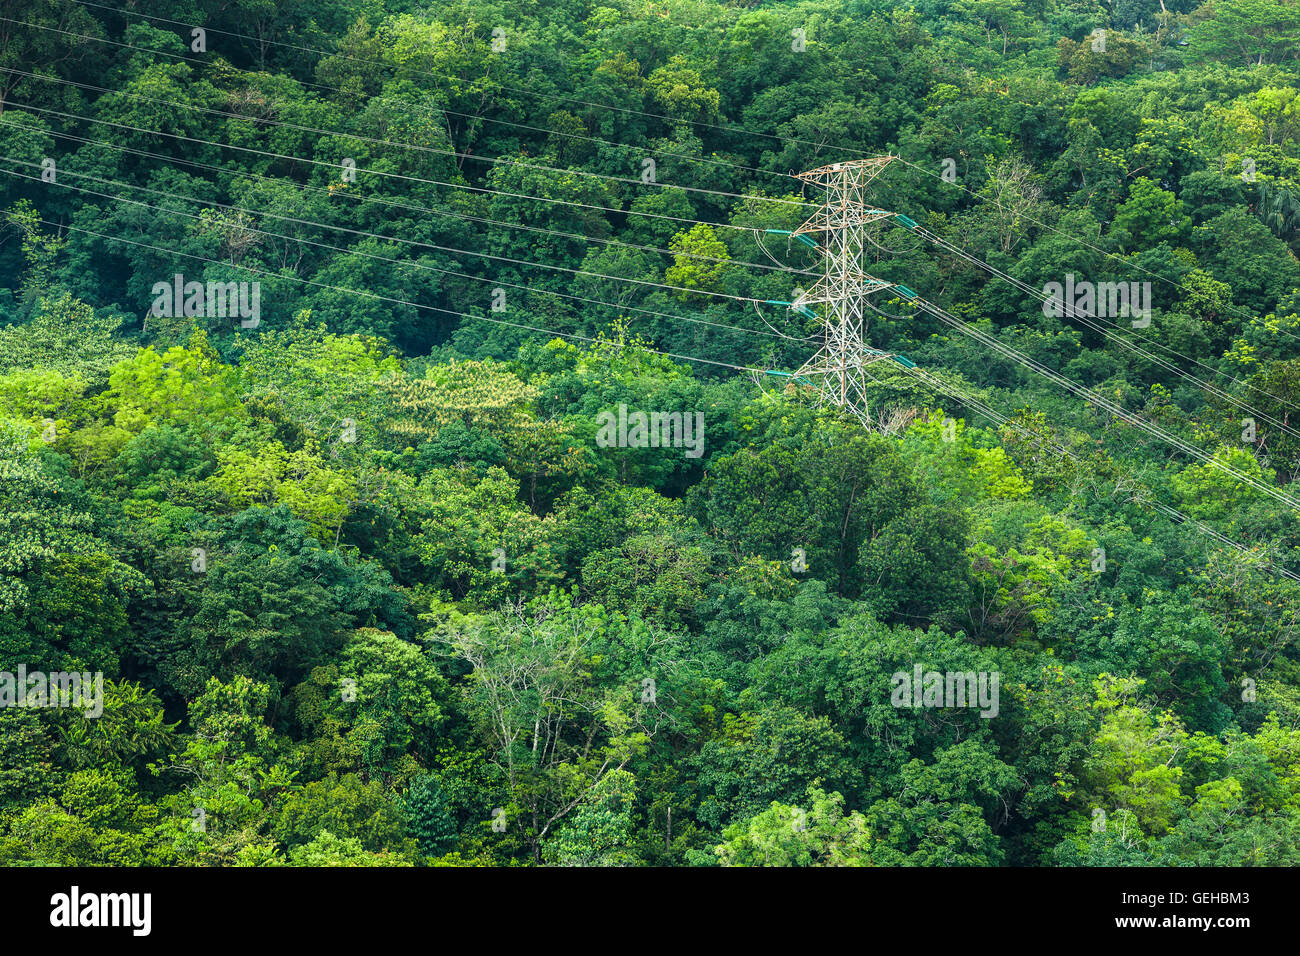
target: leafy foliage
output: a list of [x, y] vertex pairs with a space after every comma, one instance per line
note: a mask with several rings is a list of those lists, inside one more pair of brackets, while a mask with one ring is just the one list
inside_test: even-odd
[[[173, 29], [198, 8], [171, 0], [119, 11], [62, 0], [13, 0], [11, 18], [51, 29], [0, 29], [0, 151], [11, 160], [0, 194], [0, 864], [64, 866], [887, 866], [1300, 865], [1300, 526], [1288, 500], [1300, 491], [1300, 6], [1288, 0], [1089, 4], [1010, 0], [663, 3], [370, 2], [198, 4], [222, 51], [197, 59]], [[871, 186], [872, 206], [905, 214], [945, 244], [882, 218], [860, 265], [896, 286], [869, 297], [869, 345], [915, 363], [872, 362], [865, 421], [814, 401], [795, 372], [816, 352], [823, 320], [785, 306], [821, 276], [822, 256], [792, 233], [811, 213], [789, 173], [884, 152], [899, 156]], [[1151, 312], [1083, 322], [1027, 293], [1068, 279], [1140, 290]], [[1125, 409], [1105, 414], [912, 307], [907, 289]], [[185, 283], [257, 282], [259, 315], [153, 308], [180, 273]], [[9, 705], [17, 672], [91, 676], [99, 710]], [[604, 440], [644, 412], [641, 439]]]

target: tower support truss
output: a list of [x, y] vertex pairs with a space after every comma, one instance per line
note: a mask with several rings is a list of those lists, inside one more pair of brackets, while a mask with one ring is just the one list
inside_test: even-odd
[[824, 201], [814, 214], [793, 233], [815, 237], [824, 265], [822, 277], [809, 289], [802, 291], [793, 303], [796, 311], [815, 311], [823, 325], [824, 343], [796, 374], [817, 389], [819, 402], [846, 408], [865, 421], [868, 406], [866, 365], [890, 356], [867, 346], [863, 300], [869, 295], [891, 288], [893, 284], [866, 274], [864, 269], [867, 235], [877, 222], [890, 218], [893, 214], [866, 204], [866, 188], [893, 158], [887, 156], [832, 164], [795, 175], [797, 179], [824, 189]]

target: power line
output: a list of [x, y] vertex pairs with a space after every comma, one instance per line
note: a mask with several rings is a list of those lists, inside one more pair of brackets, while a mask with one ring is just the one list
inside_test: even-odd
[[[310, 132], [319, 135], [345, 137], [372, 144], [405, 149], [492, 164], [506, 165], [565, 175], [575, 175], [632, 185], [674, 189], [723, 197], [776, 203], [805, 207], [809, 204], [801, 200], [793, 200], [738, 193], [614, 176], [577, 169], [565, 169], [498, 157], [487, 157], [469, 153], [370, 137], [356, 133], [312, 127], [268, 118], [261, 118], [179, 102], [159, 99], [54, 77], [49, 77], [5, 67], [7, 72], [42, 80], [62, 83], [106, 94], [128, 97], [156, 104], [303, 132]], [[0, 17], [0, 21], [29, 26], [35, 25]], [[68, 34], [82, 39], [93, 40], [98, 38], [77, 34]], [[158, 52], [143, 48], [147, 52]]]
[[[698, 120], [691, 120], [569, 97], [511, 86], [492, 80], [498, 88], [511, 92], [645, 117], [673, 123], [720, 130], [796, 144], [827, 148], [826, 144], [755, 131], [729, 124], [714, 124]], [[302, 52], [313, 53], [384, 68], [396, 72], [429, 77], [441, 81], [447, 78], [430, 72], [379, 61], [356, 57], [336, 51], [322, 51], [298, 45], [256, 38], [215, 28], [203, 27], [211, 32]], [[865, 151], [844, 147], [828, 147], [837, 150], [865, 155]], [[174, 20], [165, 20], [170, 23], [193, 28], [200, 25]], [[103, 6], [83, 0], [72, 0], [87, 6]], [[138, 16], [161, 20], [166, 19], [144, 14], [133, 14]], [[103, 7], [125, 16], [126, 11]]]
[[[348, 134], [340, 134], [336, 131], [319, 130], [308, 127], [301, 127], [294, 124], [287, 124], [275, 123], [272, 121], [262, 121], [265, 122], [272, 123], [272, 125], [280, 125], [285, 126], [291, 128], [300, 129], [312, 132], [327, 134], [342, 135], [350, 135]], [[378, 142], [382, 143], [386, 145], [404, 145], [409, 147], [407, 148], [419, 148], [428, 149], [428, 148], [409, 146], [409, 144], [394, 144], [387, 141], [378, 141], [372, 140], [367, 137], [353, 137], [364, 140], [368, 140], [374, 142]], [[244, 118], [237, 115], [239, 114], [231, 114], [220, 111], [206, 110], [205, 108], [204, 112], [214, 113], [218, 115], [222, 115], [229, 116], [233, 118]], [[138, 97], [147, 101], [158, 102], [164, 103], [166, 105], [185, 105], [183, 104], [168, 103], [167, 101], [161, 101], [153, 100], [147, 97]], [[32, 26], [36, 27], [40, 29], [48, 29], [35, 24], [24, 24], [22, 25]], [[544, 167], [540, 167], [534, 166], [531, 168], [537, 168], [550, 169], [550, 171], [557, 171], [552, 168]], [[746, 198], [739, 194], [728, 194], [740, 198]], [[83, 39], [99, 39], [92, 37], [82, 36]], [[479, 157], [470, 157], [467, 153], [463, 158], [481, 158]], [[600, 177], [603, 178], [607, 178], [617, 180], [619, 177]], [[516, 163], [517, 165], [521, 165], [528, 166], [529, 164]], [[8, 21], [11, 22], [16, 22], [21, 24], [23, 21]], [[716, 191], [709, 191], [718, 194], [723, 194]], [[311, 52], [323, 53], [323, 51], [313, 51]], [[906, 164], [910, 166], [914, 166], [914, 164], [908, 163]], [[104, 92], [112, 92], [110, 91], [101, 89]], [[635, 182], [632, 180], [626, 180], [624, 181]], [[587, 104], [590, 105], [601, 105], [599, 104]], [[690, 188], [688, 187], [676, 187], [679, 188]], [[1000, 204], [995, 204], [1002, 208]], [[67, 32], [65, 31], [55, 31], [58, 32]], [[666, 116], [661, 118], [668, 119]], [[432, 150], [430, 151], [439, 152], [436, 150]], [[81, 84], [74, 84], [79, 86], [83, 84]], [[1149, 274], [1155, 275], [1153, 272]], [[132, 94], [124, 94], [127, 95], [134, 95]], [[349, 57], [350, 60], [354, 58]], [[919, 169], [921, 167], [914, 167]], [[969, 189], [965, 191], [970, 192]], [[8, 19], [6, 18], [0, 18], [1, 19]], [[71, 35], [77, 35], [75, 34], [68, 34]], [[221, 30], [216, 32], [222, 32]], [[290, 44], [285, 46], [291, 46]], [[91, 86], [86, 88], [92, 88]], [[964, 189], [966, 187], [960, 187]], [[1176, 283], [1170, 283], [1176, 285]], [[298, 48], [301, 49], [306, 49], [304, 48]], [[376, 237], [379, 238], [384, 238], [382, 237]], [[732, 297], [735, 298], [740, 298], [738, 297]], [[178, 20], [174, 22], [179, 22]], [[251, 37], [247, 39], [252, 39]], [[276, 45], [281, 45], [280, 43]], [[459, 153], [455, 155], [460, 155]], [[1106, 253], [1108, 255], [1112, 254]], [[1164, 278], [1160, 277], [1156, 276], [1159, 278]], [[1168, 281], [1167, 279], [1163, 281]], [[752, 299], [748, 301], [753, 301]]]
[[[547, 97], [601, 109], [605, 109], [645, 116], [673, 122], [684, 122], [716, 129], [728, 130], [789, 143], [826, 148], [826, 144], [754, 131], [740, 127], [681, 120], [656, 114], [550, 94], [498, 84], [501, 89], [541, 97]], [[382, 67], [398, 72], [413, 73], [440, 79], [435, 74], [334, 52], [317, 50], [302, 46], [261, 39], [242, 34], [206, 27], [216, 33], [267, 44], [325, 56], [332, 56]], [[1124, 264], [1184, 292], [1188, 291], [1186, 287], [1175, 281], [1146, 269], [1022, 213], [1020, 217], [1069, 240]], [[924, 167], [906, 160], [899, 156], [897, 160], [903, 164], [958, 188], [982, 202], [989, 202], [1005, 211], [1005, 207], [993, 199], [981, 195]], [[82, 5], [102, 8], [124, 16], [135, 16], [183, 26], [197, 26], [186, 22], [120, 10], [84, 0], [72, 0]], [[829, 147], [837, 150], [862, 156], [874, 156], [869, 151], [848, 147]], [[1246, 311], [1230, 304], [1230, 308], [1240, 316], [1251, 317]], [[1300, 341], [1300, 337], [1277, 328], [1278, 333]]]
[[[669, 215], [531, 195], [461, 183], [454, 183], [360, 167], [356, 171], [385, 178], [521, 200], [607, 212], [617, 215], [668, 221], [692, 225], [706, 225], [712, 228], [729, 229], [752, 233], [753, 227]], [[340, 164], [193, 137], [63, 112], [10, 100], [9, 106], [69, 119], [204, 145], [247, 153], [275, 159], [286, 160], [324, 167], [337, 171], [341, 168]]]
[[[710, 190], [700, 190], [689, 187], [673, 186], [670, 184], [644, 183], [637, 180], [630, 180], [619, 177], [609, 177], [598, 174], [587, 173], [574, 170], [558, 170], [548, 167], [538, 167], [534, 166], [533, 168], [540, 168], [558, 172], [573, 172], [585, 175], [591, 175], [634, 184], [653, 185], [660, 185], [672, 188], [679, 188], [690, 191], [699, 191], [710, 192], [717, 195], [730, 196], [736, 198], [752, 198], [764, 201], [785, 202], [794, 203], [794, 201], [777, 199], [770, 197], [760, 197], [750, 196], [743, 194], [729, 193]], [[1021, 216], [1025, 219], [1062, 236], [1118, 261], [1129, 265], [1133, 265], [1120, 257], [1092, 245], [1084, 241], [1071, 236], [1046, 224], [1027, 216]], [[951, 185], [956, 185], [965, 192], [974, 197], [982, 201], [991, 202], [1000, 209], [1005, 209], [1002, 205], [995, 200], [979, 195], [966, 187], [947, 180], [940, 176], [941, 181], [947, 182]], [[165, 51], [151, 50], [150, 48], [138, 47], [128, 44], [117, 44], [146, 52], [161, 53], [165, 55], [177, 57], [189, 61], [202, 63], [205, 61], [193, 61], [192, 58], [185, 57]], [[1138, 266], [1134, 266], [1140, 271], [1146, 274], [1154, 277], [1181, 290], [1187, 291], [1182, 285], [1157, 274], [1144, 269]], [[265, 41], [273, 45], [282, 46], [287, 46], [301, 51], [317, 53], [323, 55], [341, 55], [287, 44], [280, 44], [273, 41]], [[920, 166], [897, 157], [902, 164], [934, 176], [939, 175]], [[771, 134], [764, 134], [756, 133], [752, 131], [742, 130], [752, 135], [772, 136], [774, 138], [787, 142], [805, 142], [793, 138], [774, 136]], [[255, 42], [265, 42], [255, 38], [240, 34], [223, 31], [214, 28], [212, 32], [223, 33], [229, 35], [235, 36]], [[192, 26], [181, 21], [167, 20], [166, 18], [152, 17], [148, 15], [140, 14], [131, 14], [134, 15], [187, 26]], [[74, 0], [74, 2], [82, 3], [88, 6], [96, 6], [126, 15], [127, 11], [121, 11], [98, 4], [86, 3], [85, 0]], [[406, 146], [407, 148], [422, 149], [434, 149], [430, 147], [421, 147], [408, 144], [396, 143], [392, 143], [388, 141], [379, 141], [391, 145]], [[117, 41], [109, 41], [87, 35], [75, 34], [69, 34], [83, 39], [94, 40], [113, 43]], [[34, 24], [30, 24], [23, 21], [14, 21], [10, 20], [7, 22], [12, 22], [41, 29], [54, 29]], [[622, 108], [592, 103], [585, 103], [588, 105], [611, 109], [620, 109]], [[218, 111], [205, 110], [205, 112], [217, 112], [221, 115], [231, 116], [237, 118], [246, 118], [235, 114], [229, 114]], [[1294, 336], [1279, 328], [1277, 331], [1282, 334], [1300, 341], [1300, 336]], [[840, 148], [844, 151], [855, 152], [861, 155], [866, 155], [865, 151], [848, 148]], [[506, 162], [518, 165], [528, 166], [531, 164], [523, 164], [516, 161], [508, 160], [493, 160], [486, 161], [497, 161]], [[353, 134], [345, 134], [334, 131], [327, 131], [311, 130], [317, 132], [324, 132], [328, 134], [339, 135], [355, 135]], [[37, 79], [55, 79], [32, 74], [21, 73], [21, 75], [30, 76]], [[87, 86], [85, 88], [96, 89], [102, 92], [109, 93], [116, 92], [103, 88]], [[533, 95], [553, 95], [551, 94], [538, 94], [533, 91], [519, 90], [519, 92], [531, 93]], [[471, 158], [483, 160], [485, 158], [474, 156], [471, 154], [465, 154], [466, 158]], [[273, 125], [282, 125], [269, 120], [257, 120], [261, 122], [269, 123]], [[185, 106], [185, 104], [180, 104], [170, 103], [166, 101], [154, 101], [157, 102], [164, 102], [165, 105], [178, 105]], [[383, 65], [388, 66], [378, 61], [366, 61], [376, 65]], [[514, 89], [502, 85], [501, 89]], [[753, 170], [753, 167], [736, 167]], [[121, 95], [135, 96], [138, 94], [122, 94]], [[337, 92], [342, 92], [344, 91], [326, 87], [329, 89], [333, 89]], [[812, 205], [807, 203], [795, 203], [801, 205]], [[55, 80], [59, 82], [70, 82], [72, 81]], [[67, 31], [56, 31], [54, 32], [67, 33]], [[820, 144], [807, 143], [807, 145], [818, 145]], [[0, 17], [0, 21], [8, 19]], [[654, 116], [658, 114], [642, 114]], [[189, 107], [193, 108], [204, 109], [200, 107]], [[1247, 313], [1241, 312], [1239, 314], [1245, 315]], [[349, 59], [357, 59], [350, 57], [345, 57]], [[412, 71], [422, 73], [425, 71]], [[433, 74], [424, 74], [426, 75], [433, 76]], [[80, 86], [84, 84], [73, 84]], [[141, 97], [147, 100], [150, 98]], [[22, 72], [20, 71], [10, 71], [13, 72]], [[659, 117], [666, 119], [668, 117]], [[364, 139], [364, 137], [356, 137]]]
[[[279, 275], [255, 268], [241, 265], [232, 267], [241, 271], [299, 282], [307, 285], [454, 316], [461, 319], [473, 319], [511, 327], [595, 344], [602, 340], [591, 337], [496, 319], [486, 316], [435, 307], [369, 292], [331, 285], [302, 277]], [[37, 223], [56, 230], [64, 229], [89, 235], [108, 241], [122, 243], [151, 250], [166, 255], [174, 255], [224, 267], [229, 264], [217, 260], [120, 237], [112, 236], [75, 226], [38, 219]], [[653, 349], [644, 350], [664, 357], [689, 361], [746, 372], [765, 374], [766, 370]], [[1153, 499], [1147, 502], [1211, 535], [1237, 550], [1245, 552], [1244, 548], [1213, 529]], [[928, 376], [933, 384], [943, 384], [921, 369], [908, 369], [924, 381]], [[1288, 571], [1266, 562], [1265, 566], [1296, 580], [1300, 578]]]
[[[1225, 401], [1262, 419], [1289, 434], [1300, 438], [1300, 432], [1280, 420], [1261, 412], [1217, 386], [1203, 380], [1134, 344], [1125, 337], [1096, 324], [1091, 320], [1096, 319], [1119, 329], [1117, 325], [1102, 318], [1078, 311], [1072, 304], [1063, 304], [1063, 313], [1145, 358], [1149, 361], [1198, 385]], [[923, 238], [999, 278], [1025, 293], [1043, 302], [1052, 301], [1052, 297], [996, 268], [926, 229], [919, 226], [911, 230]], [[1248, 387], [1278, 401], [1283, 401], [1279, 397], [1238, 380], [1234, 377], [1186, 356], [1146, 336], [1137, 336], [1157, 347], [1231, 379], [1234, 383]]]
[[[634, 311], [723, 329], [739, 333], [768, 336], [774, 334], [782, 338], [792, 337], [733, 326], [711, 321], [610, 303], [570, 294], [539, 289], [501, 281], [491, 277], [475, 276], [417, 262], [386, 257], [297, 237], [267, 231], [250, 227], [243, 227], [246, 231], [286, 241], [305, 244], [341, 253], [375, 259], [424, 271], [446, 274], [461, 278], [592, 303], [621, 311]], [[427, 246], [428, 244], [370, 233], [341, 226], [333, 226], [276, 214], [148, 188], [68, 171], [64, 171], [65, 175], [123, 187], [194, 203], [209, 205], [244, 213], [268, 216], [282, 220], [323, 229], [347, 232], [385, 242], [394, 242], [417, 246]], [[56, 182], [55, 185], [92, 195], [202, 222], [200, 216], [130, 199], [117, 195]], [[500, 258], [448, 247], [430, 246], [438, 249], [489, 258]], [[36, 182], [42, 182], [38, 177], [23, 176], [10, 170], [0, 170], [9, 175]], [[0, 155], [1, 159], [27, 166], [39, 165]], [[589, 274], [612, 279], [619, 278], [600, 274]], [[546, 268], [558, 268], [562, 267], [540, 266]]]
[[[266, 181], [327, 194], [331, 197], [341, 195], [365, 203], [375, 203], [462, 221], [478, 223], [657, 253], [667, 256], [686, 258], [800, 275], [811, 273], [780, 264], [770, 265], [633, 243], [515, 223], [389, 200], [376, 196], [360, 196], [345, 190], [335, 190], [257, 173], [253, 173], [147, 151], [70, 134], [0, 119], [0, 124], [42, 135], [47, 135], [153, 159], [205, 169], [229, 176]], [[77, 116], [80, 120], [94, 122], [93, 118]]]
[[[223, 31], [213, 28], [213, 32], [221, 33], [225, 33], [228, 35], [239, 37], [255, 42], [264, 43], [270, 43], [277, 46], [284, 46], [306, 52], [310, 52], [325, 56], [336, 56], [345, 58], [351, 60], [357, 60], [360, 62], [368, 62], [377, 65], [389, 66], [389, 64], [384, 64], [379, 61], [362, 61], [358, 58], [349, 56], [345, 54], [341, 54], [336, 51], [333, 53], [329, 53], [325, 51], [313, 50], [309, 48], [301, 47], [290, 44], [285, 44], [274, 41], [261, 40], [241, 34], [231, 33], [228, 31]], [[618, 107], [613, 107], [602, 104], [597, 104], [565, 97], [556, 96], [555, 94], [543, 94], [528, 90], [518, 89], [517, 92], [538, 96], [546, 96], [571, 102], [576, 102], [583, 103], [583, 105], [594, 106], [601, 108], [620, 110], [624, 112], [628, 112], [635, 113], [639, 115], [648, 116], [665, 120], [672, 121], [671, 118], [657, 114], [651, 114], [633, 110], [628, 110]], [[132, 11], [128, 11], [118, 10], [114, 8], [111, 8], [101, 4], [86, 2], [86, 0], [75, 0], [75, 2], [81, 3], [86, 6], [97, 7], [105, 10], [109, 10], [117, 14], [125, 16], [137, 16], [152, 20], [157, 20], [162, 22], [179, 23], [183, 23], [180, 21], [166, 20], [166, 18], [154, 17], [149, 15], [136, 13]], [[727, 127], [713, 124], [703, 123], [696, 123], [695, 125], [701, 125], [712, 128], [721, 129], [729, 129], [738, 130], [746, 133], [750, 135], [758, 135], [781, 140], [785, 142], [804, 142], [790, 138], [770, 136], [772, 134], [756, 134], [750, 131], [735, 127]], [[699, 190], [697, 189], [693, 190], [689, 187], [672, 187], [675, 188], [681, 188], [690, 191], [710, 192], [716, 195], [728, 195], [743, 198], [750, 198], [748, 197], [741, 197], [740, 194], [732, 194], [709, 190]], [[492, 160], [490, 159], [486, 160], [482, 157], [474, 156], [471, 154], [465, 154], [453, 153], [461, 158], [474, 159], [482, 161], [497, 162], [502, 160]], [[544, 169], [550, 171], [559, 171], [549, 167], [543, 167], [522, 163], [511, 163], [514, 165], [519, 165], [531, 168], [535, 168]], [[627, 182], [636, 184], [636, 180], [629, 180], [618, 177], [608, 177], [602, 176], [599, 178], [605, 178], [617, 181]], [[1152, 275], [1164, 281], [1168, 282], [1170, 281], [1154, 273], [1147, 272], [1147, 274]], [[541, 130], [537, 130], [551, 133], [557, 135], [573, 135], [571, 134], [567, 134], [557, 133], [557, 131]], [[591, 137], [577, 137], [580, 138], [608, 143], [608, 141], [598, 140]], [[469, 316], [469, 314], [464, 313], [460, 313], [460, 315], [467, 317], [487, 318], [486, 317], [474, 316]], [[473, 117], [476, 119], [483, 119], [489, 122], [494, 122], [494, 120], [482, 117]], [[144, 48], [133, 47], [129, 44], [120, 44], [118, 45], [127, 46], [136, 49], [146, 49]], [[744, 370], [755, 371], [751, 369], [745, 369], [739, 366], [731, 366], [731, 367]], [[464, 116], [468, 114], [458, 114], [454, 111], [443, 111], [452, 113], [454, 115], [460, 115]], [[41, 29], [48, 29], [34, 24], [24, 24], [30, 26], [36, 26]], [[82, 36], [83, 39], [98, 39], [100, 38]], [[761, 170], [755, 170], [751, 167], [743, 167], [755, 171], [768, 172]], [[375, 236], [375, 238], [383, 240], [387, 237]], [[660, 184], [644, 183], [640, 183], [644, 185], [658, 185]], [[1227, 539], [1223, 539], [1226, 543], [1233, 544], [1233, 543]], [[512, 88], [502, 85], [502, 89], [512, 89]], [[584, 175], [597, 175], [599, 174], [578, 173]], [[1176, 283], [1169, 283], [1177, 287], [1182, 288]], [[1292, 575], [1288, 572], [1283, 572], [1294, 578], [1296, 576]], [[627, 147], [622, 147], [621, 144], [610, 144], [619, 146], [622, 148], [629, 148]], [[920, 303], [923, 307], [928, 305], [928, 303]], [[116, 237], [103, 237], [111, 240]], [[507, 125], [520, 126], [520, 124], [509, 124]], [[166, 51], [149, 51], [152, 52], [157, 53]], [[405, 71], [408, 72], [425, 72], [423, 71]], [[564, 335], [564, 333], [554, 333], [552, 334]], [[181, 59], [189, 60], [189, 58], [181, 57]], [[1154, 360], [1155, 356], [1147, 356]], [[335, 92], [344, 92], [340, 90], [335, 90]], [[863, 151], [853, 150], [853, 152], [861, 152]], [[329, 132], [327, 131], [314, 131], [317, 132]], [[904, 161], [907, 165], [912, 165], [914, 164], [907, 163]], [[490, 321], [503, 321], [501, 320], [489, 320]], [[305, 84], [314, 86], [317, 84]], [[515, 323], [503, 323], [512, 325]], [[8, 21], [11, 22], [22, 22], [20, 21]], [[77, 34], [68, 34], [70, 35], [77, 36]], [[425, 75], [433, 76], [433, 74], [426, 74]], [[406, 144], [394, 144], [397, 145], [408, 145]], [[418, 148], [416, 147], [412, 147], [408, 146], [408, 148]], [[819, 144], [808, 144], [811, 145], [821, 145]], [[56, 31], [61, 33], [66, 31]], [[1159, 503], [1151, 502], [1155, 505]], [[164, 54], [168, 56], [173, 54]], [[228, 116], [233, 114], [224, 114]], [[976, 197], [980, 199], [985, 197]], [[67, 227], [71, 229], [76, 227]], [[158, 247], [149, 247], [153, 249]], [[439, 310], [443, 312], [448, 310]], [[712, 363], [716, 365], [721, 363]], [[570, 172], [578, 172], [576, 171], [567, 171]], [[215, 260], [206, 260], [211, 261], [215, 262]], [[189, 24], [181, 24], [185, 26]], [[113, 41], [105, 41], [109, 43]], [[729, 166], [733, 164], [725, 164]], [[996, 204], [1001, 208], [1000, 204]], [[230, 209], [234, 207], [226, 207]], [[367, 234], [372, 236], [375, 234]], [[78, 230], [81, 231], [89, 231], [85, 230]], [[123, 241], [130, 241], [128, 240], [120, 240]], [[302, 281], [309, 281], [307, 280], [299, 280]], [[1287, 426], [1283, 425], [1284, 429]], [[133, 244], [142, 245], [138, 243]], [[1083, 243], [1082, 244], [1087, 245], [1087, 243]], [[1148, 353], [1141, 353], [1145, 355]], [[965, 191], [969, 192], [971, 191], [967, 190]], [[972, 195], [976, 195], [973, 192]], [[315, 224], [319, 226], [321, 224]], [[1060, 234], [1064, 235], [1066, 234], [1062, 233]], [[1108, 252], [1107, 255], [1111, 255]], [[407, 303], [413, 305], [413, 303]], [[7, 19], [5, 18], [0, 18], [1, 19]], [[1030, 221], [1035, 221], [1031, 219]], [[1275, 398], [1275, 396], [1270, 396]]]
[[[440, 107], [433, 109], [392, 97], [378, 94], [370, 99], [398, 103], [403, 106], [432, 116], [435, 112], [452, 115], [478, 122], [490, 123], [555, 136], [586, 141], [645, 154], [645, 149], [597, 137], [536, 126]], [[684, 161], [786, 178], [786, 174], [751, 166], [698, 156], [693, 156], [656, 149], [654, 154]], [[144, 52], [150, 52], [206, 67], [211, 65], [211, 61], [104, 38], [88, 37], [90, 39]], [[118, 10], [99, 4], [73, 0], [86, 6], [97, 7], [130, 16], [136, 16], [189, 27], [198, 26], [132, 11]], [[306, 88], [322, 90], [356, 98], [360, 95], [340, 88], [295, 78], [297, 84]], [[215, 28], [203, 27], [211, 32], [262, 41], [239, 34], [230, 34]], [[335, 55], [324, 51], [315, 51], [325, 56]]]
[[[1069, 449], [1059, 443], [1035, 434], [1021, 426], [1016, 420], [1000, 413], [987, 404], [941, 379], [935, 374], [920, 366], [914, 364], [902, 366], [908, 374], [937, 391], [946, 394], [971, 407], [986, 418], [1002, 427], [1014, 430], [1041, 448], [1045, 443], [1081, 467], [1083, 463]], [[1204, 523], [1150, 496], [1150, 489], [1145, 489], [1148, 494], [1129, 498], [1138, 505], [1149, 505], [1180, 524], [1188, 524], [1203, 534], [1245, 555], [1253, 555], [1252, 550]], [[1269, 570], [1300, 582], [1300, 576], [1282, 567], [1265, 560], [1264, 565]], [[863, 303], [873, 311], [883, 315], [888, 315], [868, 300]]]
[[[1001, 414], [989, 406], [945, 383], [927, 370], [919, 367], [907, 369], [909, 374], [933, 388], [944, 393], [973, 408], [980, 414], [1002, 427], [1012, 429], [1041, 447], [1046, 444], [1078, 465], [1084, 465], [1069, 449], [1059, 443], [1035, 434], [1022, 426], [1014, 419]], [[1187, 515], [1175, 508], [1146, 495], [1130, 498], [1134, 503], [1152, 507], [1179, 523], [1189, 525], [1204, 535], [1245, 555], [1253, 555], [1252, 550], [1208, 525]], [[1296, 581], [1300, 582], [1300, 576], [1284, 568], [1266, 560], [1262, 563], [1269, 570]]]
[[[558, 271], [586, 277], [605, 279], [667, 290], [712, 296], [741, 302], [764, 302], [768, 301], [728, 293], [687, 288], [668, 284], [611, 275], [545, 263], [539, 263], [448, 246], [382, 235], [343, 226], [334, 226], [260, 210], [154, 189], [64, 170], [64, 174], [105, 184], [217, 207], [236, 212], [264, 216], [301, 225], [342, 232], [382, 241], [508, 263], [514, 265]], [[266, 231], [265, 235], [290, 241], [307, 241]], [[40, 166], [10, 157], [0, 157], [27, 166]], [[95, 193], [104, 197], [126, 201], [113, 194]], [[353, 251], [336, 247], [326, 247], [351, 254], [360, 254]], [[252, 233], [264, 231], [247, 227]], [[149, 208], [162, 209], [141, 203]]]
[[[1017, 218], [1025, 220], [1064, 238], [1162, 282], [1183, 292], [1191, 291], [1180, 283], [1146, 269], [1131, 261], [1064, 232], [1023, 213], [1017, 213]], [[898, 161], [904, 165], [910, 167], [958, 188], [982, 202], [988, 202], [1005, 212], [1007, 208], [994, 199], [979, 194], [960, 184], [946, 180], [941, 175], [900, 157]], [[1245, 318], [1255, 318], [1252, 314], [1230, 302], [1226, 308]], [[1300, 342], [1300, 337], [1278, 328], [1277, 332]]]
[[1300, 501], [1276, 488], [1238, 471], [1216, 457], [1168, 433], [1148, 421], [1054, 371], [919, 297], [910, 300], [918, 307], [936, 317], [941, 321], [1027, 368], [1047, 378], [1055, 384], [1132, 425], [1211, 466], [1299, 511]]
[[[38, 219], [34, 221], [56, 230], [64, 229], [89, 235], [109, 241], [123, 243], [151, 250], [166, 255], [173, 255], [278, 279], [285, 279], [338, 292], [370, 298], [391, 303], [453, 316], [462, 319], [473, 319], [530, 331], [597, 344], [601, 339], [492, 318], [487, 316], [436, 307], [365, 291], [336, 286], [297, 276], [279, 274], [248, 266], [233, 266], [226, 262], [124, 238], [95, 232], [84, 228]], [[644, 350], [664, 357], [689, 361], [746, 372], [760, 372], [765, 370], [681, 354], [646, 348]], [[403, 265], [400, 260], [389, 260]]]

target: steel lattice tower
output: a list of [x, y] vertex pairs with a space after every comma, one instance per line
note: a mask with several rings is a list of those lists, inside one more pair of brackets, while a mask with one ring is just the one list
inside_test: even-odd
[[866, 365], [889, 356], [866, 345], [863, 299], [868, 295], [890, 288], [893, 284], [866, 274], [863, 268], [867, 232], [875, 222], [890, 218], [893, 213], [866, 205], [865, 189], [894, 157], [888, 156], [827, 165], [795, 176], [804, 182], [820, 186], [825, 190], [825, 200], [811, 218], [794, 231], [794, 235], [821, 234], [817, 244], [826, 264], [823, 277], [797, 297], [793, 307], [807, 311], [814, 303], [822, 305], [816, 312], [824, 324], [825, 340], [821, 348], [796, 374], [798, 378], [811, 382], [818, 391], [819, 404], [834, 404], [850, 410], [862, 421], [867, 416]]

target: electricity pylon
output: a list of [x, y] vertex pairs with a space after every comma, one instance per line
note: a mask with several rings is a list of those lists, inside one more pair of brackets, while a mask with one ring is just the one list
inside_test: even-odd
[[816, 246], [824, 258], [824, 275], [809, 289], [798, 294], [792, 308], [808, 315], [814, 302], [823, 306], [817, 313], [824, 326], [825, 342], [795, 375], [816, 387], [819, 403], [843, 406], [865, 422], [867, 414], [866, 365], [889, 356], [865, 344], [864, 297], [891, 288], [893, 284], [864, 273], [863, 266], [867, 232], [875, 222], [893, 217], [893, 213], [866, 205], [864, 192], [869, 183], [880, 174], [893, 157], [887, 156], [832, 164], [795, 175], [804, 182], [824, 187], [826, 199], [813, 216], [792, 233], [796, 236], [822, 234]]

